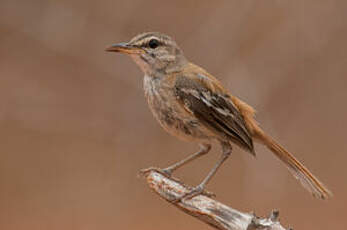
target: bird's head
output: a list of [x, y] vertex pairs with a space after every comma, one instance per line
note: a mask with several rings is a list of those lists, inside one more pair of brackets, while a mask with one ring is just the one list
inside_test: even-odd
[[148, 33], [143, 33], [136, 36], [128, 42], [124, 42], [112, 45], [106, 49], [106, 51], [113, 52], [118, 52], [126, 54], [132, 57], [137, 64], [145, 74], [152, 76], [156, 76], [161, 74], [165, 74], [180, 71], [187, 63], [187, 61], [183, 54], [182, 50], [177, 46], [176, 42], [167, 35], [156, 32], [146, 32]]

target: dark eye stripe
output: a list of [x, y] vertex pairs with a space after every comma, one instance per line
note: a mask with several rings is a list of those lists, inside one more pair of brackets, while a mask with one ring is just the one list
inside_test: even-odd
[[139, 47], [142, 47], [149, 44], [147, 43], [152, 39], [156, 39], [161, 42], [159, 43], [162, 45], [169, 45], [173, 44], [173, 43], [170, 37], [166, 35], [156, 32], [148, 32], [146, 33], [140, 34], [135, 37], [129, 42], [132, 42], [130, 43]]
[[154, 39], [158, 40], [159, 42], [159, 38], [156, 37], [152, 35], [148, 36], [142, 39], [140, 39], [136, 42], [134, 43], [136, 43], [140, 46], [148, 46], [149, 42]]

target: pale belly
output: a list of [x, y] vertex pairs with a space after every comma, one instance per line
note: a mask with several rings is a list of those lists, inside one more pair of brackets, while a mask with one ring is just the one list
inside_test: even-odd
[[189, 113], [178, 103], [172, 90], [170, 90], [170, 87], [164, 84], [158, 80], [154, 80], [149, 77], [145, 76], [144, 81], [144, 88], [146, 97], [150, 108], [154, 116], [163, 128], [172, 135], [177, 137], [182, 140], [186, 141], [190, 141], [205, 142], [212, 138], [213, 134], [203, 126], [200, 123], [197, 119], [196, 119]]

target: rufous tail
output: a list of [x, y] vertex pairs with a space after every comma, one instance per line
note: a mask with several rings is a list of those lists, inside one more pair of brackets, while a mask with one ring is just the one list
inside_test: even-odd
[[290, 153], [283, 147], [279, 144], [271, 137], [258, 127], [254, 131], [254, 137], [261, 142], [275, 154], [287, 167], [296, 179], [298, 179], [305, 189], [306, 189], [315, 197], [323, 200], [332, 197], [332, 193], [302, 164]]

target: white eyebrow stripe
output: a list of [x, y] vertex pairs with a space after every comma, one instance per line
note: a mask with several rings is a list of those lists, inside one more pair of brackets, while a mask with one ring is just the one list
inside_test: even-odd
[[148, 38], [144, 39], [144, 42], [147, 43], [151, 40], [154, 39], [158, 40], [160, 39], [154, 36], [150, 36], [152, 37], [146, 37]]

